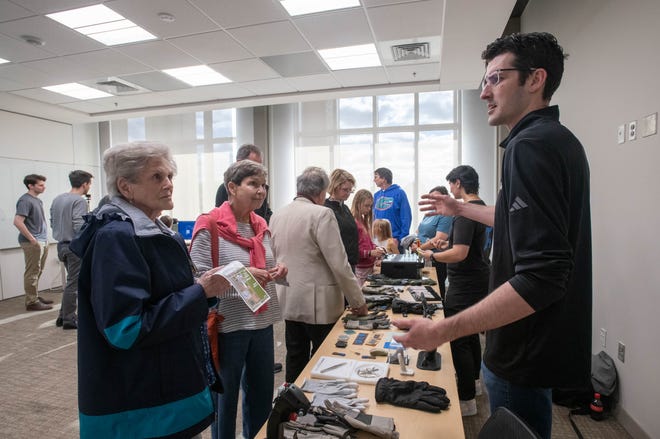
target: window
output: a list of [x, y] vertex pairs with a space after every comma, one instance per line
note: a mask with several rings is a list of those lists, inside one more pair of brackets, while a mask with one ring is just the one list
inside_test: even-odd
[[336, 168], [346, 169], [356, 177], [356, 189], [365, 188], [374, 193], [377, 189], [373, 182], [373, 171], [379, 167], [386, 167], [392, 170], [394, 183], [399, 185], [406, 191], [413, 213], [412, 233], [422, 216], [416, 207], [420, 196], [436, 186], [446, 184], [445, 176], [459, 161], [459, 126], [457, 102], [457, 94], [453, 91], [440, 91], [339, 99], [335, 101], [309, 102], [299, 104], [298, 131], [295, 150], [295, 171], [298, 176], [306, 166], [321, 166], [329, 173]]

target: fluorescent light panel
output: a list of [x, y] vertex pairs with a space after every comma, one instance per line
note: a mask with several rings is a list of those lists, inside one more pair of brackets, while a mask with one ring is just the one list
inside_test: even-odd
[[163, 72], [192, 86], [199, 86], [224, 83], [231, 82], [231, 80], [205, 65], [196, 65], [198, 66], [193, 66], [163, 70]]
[[0, 64], [8, 63], [11, 61], [1, 58], [0, 59]]
[[374, 44], [364, 44], [366, 45], [351, 46], [339, 48], [327, 49], [319, 50], [319, 53], [331, 70], [339, 70], [357, 68], [380, 66], [382, 65], [379, 58], [376, 48]]
[[67, 83], [58, 85], [43, 87], [44, 89], [78, 99], [85, 100], [113, 96], [113, 95], [87, 86], [77, 83]]
[[291, 16], [303, 15], [325, 11], [341, 9], [360, 6], [359, 0], [281, 0], [281, 4]]
[[100, 4], [46, 15], [48, 17], [106, 45], [114, 45], [156, 39], [157, 37], [130, 21], [106, 6]]

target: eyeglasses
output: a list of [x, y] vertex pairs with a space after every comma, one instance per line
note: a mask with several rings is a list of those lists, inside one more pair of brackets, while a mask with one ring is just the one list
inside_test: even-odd
[[504, 68], [495, 70], [489, 74], [484, 76], [482, 83], [482, 90], [488, 85], [492, 87], [497, 85], [502, 80], [501, 75], [500, 77], [501, 72], [510, 71], [527, 71], [531, 72], [537, 69], [535, 68], [531, 68], [527, 69], [521, 68]]
[[355, 191], [356, 190], [352, 187], [340, 187], [339, 190], [346, 193], [354, 193]]

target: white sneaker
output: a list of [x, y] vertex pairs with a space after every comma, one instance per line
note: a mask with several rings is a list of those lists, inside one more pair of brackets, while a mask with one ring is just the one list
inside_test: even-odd
[[469, 400], [461, 400], [459, 401], [460, 405], [461, 415], [463, 417], [473, 416], [477, 414], [477, 408], [476, 399], [473, 399]]
[[475, 380], [475, 394], [476, 396], [480, 396], [483, 395], [483, 387], [482, 383], [480, 379], [476, 379], [478, 380]]

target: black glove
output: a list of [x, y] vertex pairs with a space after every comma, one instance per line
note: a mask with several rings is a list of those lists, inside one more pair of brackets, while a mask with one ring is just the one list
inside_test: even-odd
[[382, 378], [377, 381], [375, 392], [375, 398], [378, 403], [384, 402], [398, 406], [436, 413], [447, 409], [450, 403], [449, 399], [446, 395], [446, 391], [440, 387], [431, 385], [427, 382], [407, 381], [402, 381], [391, 378]]

